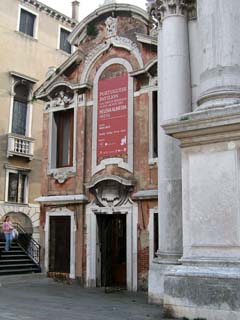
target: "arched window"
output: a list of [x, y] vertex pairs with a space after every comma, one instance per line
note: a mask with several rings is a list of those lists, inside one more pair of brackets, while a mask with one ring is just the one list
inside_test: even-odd
[[26, 136], [26, 130], [27, 112], [29, 93], [29, 89], [27, 85], [20, 83], [22, 84], [17, 84], [15, 87], [15, 94], [13, 104], [12, 128], [11, 131], [16, 134], [22, 135]]

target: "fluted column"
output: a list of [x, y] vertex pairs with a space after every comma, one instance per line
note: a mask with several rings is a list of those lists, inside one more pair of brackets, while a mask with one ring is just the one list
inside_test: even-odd
[[159, 192], [158, 196], [159, 204], [159, 249], [158, 254], [160, 263], [177, 263], [182, 254], [182, 198], [181, 175], [181, 156], [178, 141], [166, 135], [160, 125], [164, 121], [174, 118], [179, 115], [191, 111], [191, 94], [189, 57], [188, 36], [188, 10], [192, 5], [193, 1], [175, 0], [159, 0], [154, 2], [150, 0], [152, 13], [162, 24], [158, 39], [159, 59], [159, 131], [158, 170], [159, 174], [158, 185]]
[[239, 35], [240, 25], [240, 9], [239, 0], [202, 0], [198, 2], [198, 15], [200, 42], [202, 56], [201, 69], [200, 96], [198, 102], [200, 109], [216, 107], [224, 107], [228, 105], [239, 104], [240, 100], [240, 39]]

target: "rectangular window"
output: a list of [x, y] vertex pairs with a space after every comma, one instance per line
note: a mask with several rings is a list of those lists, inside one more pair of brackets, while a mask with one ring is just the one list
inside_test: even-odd
[[158, 93], [157, 91], [153, 91], [152, 94], [152, 142], [153, 158], [157, 158], [158, 156], [158, 101], [157, 96], [158, 98]]
[[20, 16], [20, 18], [19, 31], [24, 33], [32, 37], [34, 37], [34, 26], [36, 18], [36, 15], [33, 14], [28, 11], [21, 9]]
[[66, 167], [71, 167], [73, 164], [73, 116], [74, 114], [73, 109], [69, 109], [71, 110], [67, 110], [56, 112], [54, 114], [54, 118], [56, 126], [56, 161], [56, 166], [57, 168]]
[[158, 216], [158, 214], [156, 211], [154, 214], [154, 222], [153, 220], [154, 226], [154, 234], [153, 249], [154, 253], [153, 251], [153, 256], [156, 257], [157, 257], [158, 244], [159, 238], [158, 234], [159, 234]]
[[25, 135], [26, 133], [26, 127], [27, 109], [27, 104], [28, 103], [15, 100], [14, 101], [13, 107], [12, 126], [12, 133], [13, 133], [26, 136]]
[[67, 40], [68, 37], [70, 33], [71, 32], [65, 29], [61, 28], [60, 29], [60, 49], [70, 54], [71, 54], [71, 46], [69, 42]]
[[27, 175], [23, 173], [19, 172], [9, 172], [8, 179], [8, 196], [7, 200], [8, 202], [21, 203], [25, 203], [26, 199], [25, 194], [26, 196], [26, 189]]

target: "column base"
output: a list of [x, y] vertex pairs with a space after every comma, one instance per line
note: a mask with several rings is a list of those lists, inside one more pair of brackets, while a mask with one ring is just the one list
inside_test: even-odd
[[150, 303], [159, 304], [163, 304], [164, 292], [164, 284], [165, 274], [169, 271], [172, 266], [180, 264], [179, 259], [182, 256], [178, 254], [170, 254], [162, 253], [158, 252], [157, 255], [158, 257], [153, 260], [151, 264], [149, 269], [148, 286], [148, 302]]
[[191, 319], [198, 318], [210, 320], [235, 320], [240, 319], [240, 267], [206, 267], [200, 266], [196, 267], [192, 266], [174, 266], [165, 273], [164, 282], [164, 310], [166, 316], [175, 317], [185, 317]]

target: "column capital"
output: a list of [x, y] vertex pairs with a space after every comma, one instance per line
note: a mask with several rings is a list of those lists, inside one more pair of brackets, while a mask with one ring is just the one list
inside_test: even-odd
[[187, 17], [190, 19], [195, 19], [196, 17], [196, 4], [197, 0], [147, 0], [147, 3], [148, 11], [154, 20], [157, 20], [160, 24], [164, 18], [169, 16], [176, 15], [182, 15]]

